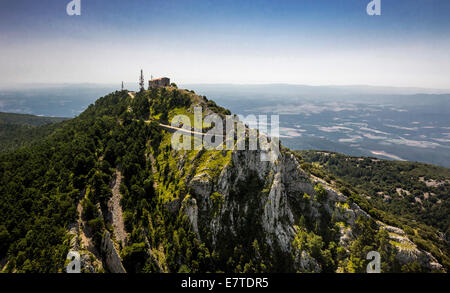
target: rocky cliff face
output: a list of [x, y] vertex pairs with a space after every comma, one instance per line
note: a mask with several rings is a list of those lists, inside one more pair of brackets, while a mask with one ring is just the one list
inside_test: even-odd
[[[62, 272], [66, 250], [80, 251], [83, 272], [279, 272], [365, 272], [367, 254], [372, 251], [380, 252], [382, 272], [415, 271], [443, 271], [441, 264], [448, 265], [439, 246], [424, 244], [415, 229], [402, 225], [408, 233], [375, 220], [370, 215], [376, 215], [355, 190], [341, 193], [334, 183], [311, 175], [297, 153], [283, 148], [275, 161], [261, 160], [261, 151], [237, 151], [207, 150], [176, 151], [171, 146], [171, 133], [160, 125], [183, 113], [192, 119], [194, 106], [203, 106], [203, 112], [229, 115], [229, 111], [189, 91], [168, 87], [129, 95], [126, 91], [117, 92], [100, 99], [77, 118], [62, 126], [54, 134], [31, 151], [5, 156], [2, 165], [2, 204], [13, 217], [2, 219], [7, 224], [0, 227], [2, 236], [7, 242], [2, 248], [9, 258], [0, 261], [7, 272]], [[28, 215], [28, 221], [19, 222], [10, 220]], [[45, 255], [46, 263], [51, 259], [49, 268], [41, 266]], [[42, 213], [38, 216], [30, 212], [34, 207]], [[28, 233], [29, 227], [40, 233]]]
[[[366, 255], [370, 250], [379, 252], [382, 259], [382, 271], [399, 271], [404, 266], [419, 266], [421, 271], [443, 271], [442, 265], [428, 252], [422, 250], [408, 238], [402, 230], [377, 221], [335, 187], [303, 170], [298, 157], [284, 147], [274, 161], [261, 160], [267, 154], [260, 151], [176, 151], [170, 146], [171, 134], [163, 131], [164, 135], [159, 148], [150, 150], [148, 157], [158, 156], [150, 162], [155, 179], [156, 193], [172, 217], [178, 215], [185, 216], [196, 238], [216, 255], [217, 260], [229, 263], [236, 254], [237, 247], [252, 254], [250, 261], [261, 263], [261, 271], [270, 270], [281, 272], [365, 272]], [[215, 112], [210, 106], [217, 107], [201, 97], [188, 93], [193, 104], [183, 110], [178, 109], [168, 114], [169, 119], [176, 114], [192, 115], [195, 107], [201, 106], [205, 115]], [[155, 249], [148, 244], [149, 250]]]
[[[299, 157], [283, 147], [277, 159], [269, 161], [260, 159], [267, 154], [260, 151], [208, 151], [204, 150], [176, 151], [171, 146], [171, 133], [165, 128], [160, 128], [162, 136], [157, 146], [151, 147], [146, 143], [145, 155], [147, 172], [140, 182], [125, 175], [124, 181], [135, 182], [124, 187], [128, 204], [128, 215], [133, 215], [133, 228], [128, 231], [133, 243], [124, 243], [128, 266], [139, 262], [140, 258], [151, 257], [146, 269], [162, 272], [195, 268], [203, 261], [203, 270], [251, 271], [298, 272], [365, 272], [367, 252], [373, 251], [380, 252], [382, 271], [399, 271], [406, 268], [415, 271], [443, 271], [442, 265], [428, 252], [421, 249], [407, 237], [401, 229], [389, 226], [372, 218], [369, 214], [334, 186], [302, 169]], [[109, 232], [105, 231], [102, 244], [105, 265], [109, 271], [124, 272], [121, 256], [109, 236]], [[194, 113], [193, 107], [202, 105], [204, 113], [212, 113], [204, 99], [189, 93], [192, 104], [186, 108], [177, 108], [168, 114], [169, 118], [181, 113], [190, 116]], [[121, 210], [119, 203], [120, 196], [118, 184], [113, 191], [117, 210]], [[186, 230], [180, 229], [186, 219], [190, 232], [196, 240], [187, 237]], [[150, 183], [154, 188], [155, 198], [146, 198]], [[117, 227], [124, 227], [123, 223], [115, 223], [114, 230], [117, 239]], [[196, 259], [191, 255], [194, 249], [201, 250]], [[145, 196], [145, 201], [135, 202], [138, 196]], [[162, 225], [168, 225], [172, 229], [169, 234]], [[204, 256], [214, 263], [207, 263]], [[128, 113], [134, 110], [128, 106]]]
[[[338, 225], [337, 245], [346, 252], [341, 263], [345, 264], [349, 254], [350, 246], [364, 233], [356, 227], [358, 218], [370, 219], [369, 215], [360, 208], [357, 204], [350, 202], [348, 198], [324, 181], [309, 174], [301, 169], [298, 159], [288, 151], [284, 150], [275, 162], [261, 162], [259, 151], [236, 151], [232, 152], [230, 161], [224, 166], [218, 178], [212, 178], [201, 172], [188, 181], [192, 194], [184, 200], [183, 211], [188, 217], [193, 229], [201, 240], [210, 241], [211, 245], [217, 248], [224, 244], [225, 239], [241, 239], [249, 229], [261, 230], [260, 236], [272, 251], [277, 250], [281, 256], [289, 260], [288, 265], [296, 271], [308, 271], [319, 272], [323, 270], [319, 260], [314, 258], [308, 250], [294, 245], [294, 241], [301, 227], [297, 226], [302, 217], [315, 226], [333, 227]], [[387, 232], [388, 250], [394, 254], [400, 265], [416, 262], [421, 266], [429, 270], [442, 271], [442, 267], [432, 255], [421, 250], [407, 238], [402, 230], [377, 222], [375, 229], [379, 232], [383, 230]], [[313, 187], [322, 185], [326, 193], [324, 198], [319, 199], [318, 191]], [[344, 269], [338, 266], [337, 271]]]
[[101, 247], [102, 252], [104, 255], [105, 262], [107, 267], [110, 272], [115, 273], [126, 273], [126, 272], [123, 266], [119, 253], [112, 240], [108, 231], [106, 231], [104, 235], [102, 240]]

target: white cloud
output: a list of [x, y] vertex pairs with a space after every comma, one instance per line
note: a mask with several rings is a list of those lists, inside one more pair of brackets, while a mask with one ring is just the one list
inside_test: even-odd
[[329, 127], [321, 126], [316, 127], [321, 131], [326, 132], [344, 132], [353, 131], [353, 129], [347, 127], [341, 126], [331, 126]]
[[366, 127], [360, 127], [360, 130], [366, 131], [370, 131], [378, 134], [383, 134], [387, 135], [390, 134], [379, 130]]
[[384, 126], [385, 126], [398, 129], [412, 131], [418, 130], [418, 127], [405, 127], [396, 125], [388, 124], [384, 124]]
[[404, 161], [405, 160], [395, 155], [387, 153], [384, 151], [371, 151], [372, 154], [385, 157], [396, 160]]
[[388, 141], [393, 143], [396, 144], [406, 145], [409, 146], [423, 148], [433, 148], [441, 146], [440, 144], [432, 142], [426, 141], [411, 140], [401, 137], [398, 139], [389, 139]]
[[359, 141], [363, 138], [361, 136], [357, 135], [349, 135], [348, 138], [340, 138], [338, 141], [342, 143], [354, 143]]
[[443, 143], [450, 143], [450, 139], [440, 138], [433, 138], [433, 140]]
[[387, 138], [386, 136], [378, 136], [368, 133], [363, 133], [363, 136], [369, 139], [378, 140], [388, 139]]
[[306, 104], [298, 105], [277, 105], [257, 108], [256, 110], [268, 113], [287, 114], [305, 114], [303, 115], [319, 114], [325, 111], [337, 112], [344, 111], [353, 111], [357, 110], [357, 107], [350, 105], [339, 105], [335, 103], [331, 103], [326, 105]]
[[283, 138], [288, 138], [301, 137], [306, 130], [302, 129], [290, 128], [285, 127], [281, 127], [279, 128], [280, 132], [280, 137]]

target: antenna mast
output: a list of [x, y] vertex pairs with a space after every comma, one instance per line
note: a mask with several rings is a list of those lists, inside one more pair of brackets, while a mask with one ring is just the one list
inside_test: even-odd
[[144, 80], [143, 71], [141, 68], [141, 73], [139, 83], [140, 90], [144, 90]]

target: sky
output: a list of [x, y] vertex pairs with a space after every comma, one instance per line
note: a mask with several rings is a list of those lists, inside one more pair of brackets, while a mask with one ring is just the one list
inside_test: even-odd
[[282, 83], [313, 85], [369, 85], [415, 87], [450, 89], [450, 0], [381, 0], [381, 16], [369, 16], [365, 10], [370, 0], [252, 0], [223, 0], [219, 1], [181, 0], [81, 0], [81, 16], [68, 16], [65, 9], [70, 0], [0, 0], [0, 85], [27, 83], [102, 83], [136, 82], [142, 67], [146, 78], [167, 76], [177, 83], [235, 83], [239, 84]]

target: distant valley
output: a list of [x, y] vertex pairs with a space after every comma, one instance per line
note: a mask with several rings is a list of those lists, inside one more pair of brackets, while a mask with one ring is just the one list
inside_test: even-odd
[[[263, 86], [225, 86], [217, 87], [201, 85], [192, 85], [196, 92], [210, 96], [236, 114], [246, 115], [253, 114], [280, 114], [280, 134], [283, 144], [292, 149], [301, 150], [317, 149], [357, 156], [370, 156], [385, 159], [416, 161], [450, 167], [450, 94], [410, 94], [412, 89], [390, 89], [365, 87], [359, 88], [331, 87], [312, 87], [281, 85]], [[397, 94], [386, 94], [390, 91]]]

